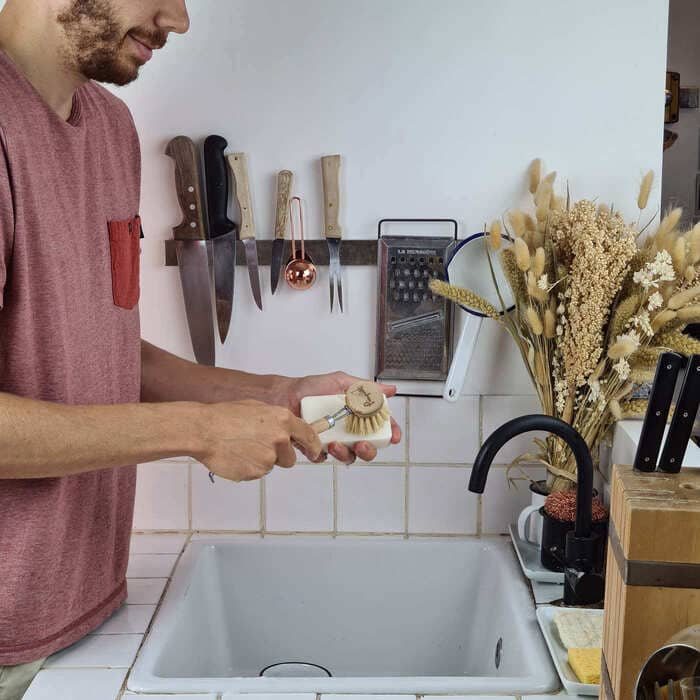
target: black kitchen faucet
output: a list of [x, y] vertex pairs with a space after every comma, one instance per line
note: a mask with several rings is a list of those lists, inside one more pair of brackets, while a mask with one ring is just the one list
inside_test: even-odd
[[576, 517], [574, 529], [567, 533], [565, 556], [564, 604], [572, 606], [579, 605], [592, 605], [604, 600], [604, 582], [602, 574], [594, 569], [594, 547], [596, 538], [592, 531], [593, 466], [590, 451], [582, 436], [570, 425], [557, 418], [544, 415], [527, 415], [509, 421], [495, 431], [486, 439], [475, 460], [469, 484], [469, 490], [475, 493], [483, 494], [490, 467], [500, 448], [514, 437], [522, 433], [538, 430], [543, 430], [554, 434], [563, 440], [571, 449], [577, 465], [577, 484]]

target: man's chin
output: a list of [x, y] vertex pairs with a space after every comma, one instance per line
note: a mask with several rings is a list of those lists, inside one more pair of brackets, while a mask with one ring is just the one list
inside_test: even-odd
[[129, 60], [107, 66], [94, 66], [88, 67], [82, 72], [86, 77], [97, 82], [112, 84], [118, 86], [124, 86], [136, 80], [138, 76], [141, 64], [133, 60]]

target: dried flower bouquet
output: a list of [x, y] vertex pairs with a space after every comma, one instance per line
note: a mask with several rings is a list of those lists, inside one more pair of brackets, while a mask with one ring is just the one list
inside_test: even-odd
[[[677, 228], [683, 211], [673, 208], [652, 231], [653, 219], [640, 229], [641, 215], [646, 208], [653, 183], [652, 171], [643, 176], [638, 199], [639, 220], [629, 223], [612, 207], [587, 200], [573, 201], [555, 193], [556, 172], [542, 177], [542, 162], [538, 159], [529, 166], [528, 177], [534, 215], [518, 210], [509, 211], [506, 221], [494, 221], [490, 228], [490, 256], [496, 253], [515, 300], [515, 310], [507, 315], [473, 292], [435, 280], [431, 285], [435, 293], [469, 305], [501, 323], [514, 338], [545, 413], [562, 419], [579, 430], [594, 454], [614, 420], [643, 413], [646, 401], [632, 399], [634, 386], [652, 379], [659, 354], [669, 349], [686, 354], [700, 353], [700, 343], [682, 333], [687, 324], [700, 322], [700, 223], [687, 232]], [[542, 440], [536, 439], [537, 453], [522, 455], [514, 464], [536, 461], [547, 465], [549, 491], [569, 490], [576, 480], [576, 466], [570, 451], [554, 435]]]

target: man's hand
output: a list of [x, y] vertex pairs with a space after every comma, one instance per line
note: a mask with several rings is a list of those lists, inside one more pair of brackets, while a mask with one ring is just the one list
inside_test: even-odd
[[[330, 374], [305, 377], [291, 380], [288, 397], [288, 404], [294, 415], [300, 415], [300, 402], [303, 397], [308, 396], [343, 394], [349, 386], [361, 380], [341, 372], [336, 372]], [[358, 441], [351, 449], [339, 443], [331, 443], [328, 448], [331, 455], [338, 460], [347, 464], [354, 463], [356, 456], [365, 461], [372, 461], [377, 455], [377, 449], [369, 443], [364, 441]], [[401, 430], [392, 417], [391, 421], [392, 433], [391, 444], [398, 444], [401, 439]], [[395, 396], [397, 387], [379, 384], [387, 397]], [[305, 453], [308, 458], [317, 461], [313, 456]]]
[[271, 471], [274, 466], [293, 467], [296, 461], [295, 445], [313, 460], [317, 460], [322, 452], [320, 440], [308, 424], [297, 417], [288, 409], [255, 401], [249, 401], [203, 404], [198, 409], [198, 431], [202, 441], [202, 450], [193, 456], [215, 474], [231, 481], [245, 481], [261, 478]]

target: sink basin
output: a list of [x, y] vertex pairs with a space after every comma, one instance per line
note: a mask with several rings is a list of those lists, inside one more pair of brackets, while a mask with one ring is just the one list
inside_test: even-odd
[[544, 693], [559, 686], [536, 621], [534, 605], [508, 540], [501, 538], [474, 539], [362, 537], [226, 536], [193, 541], [187, 547], [127, 683], [129, 689], [142, 692], [393, 693]]

